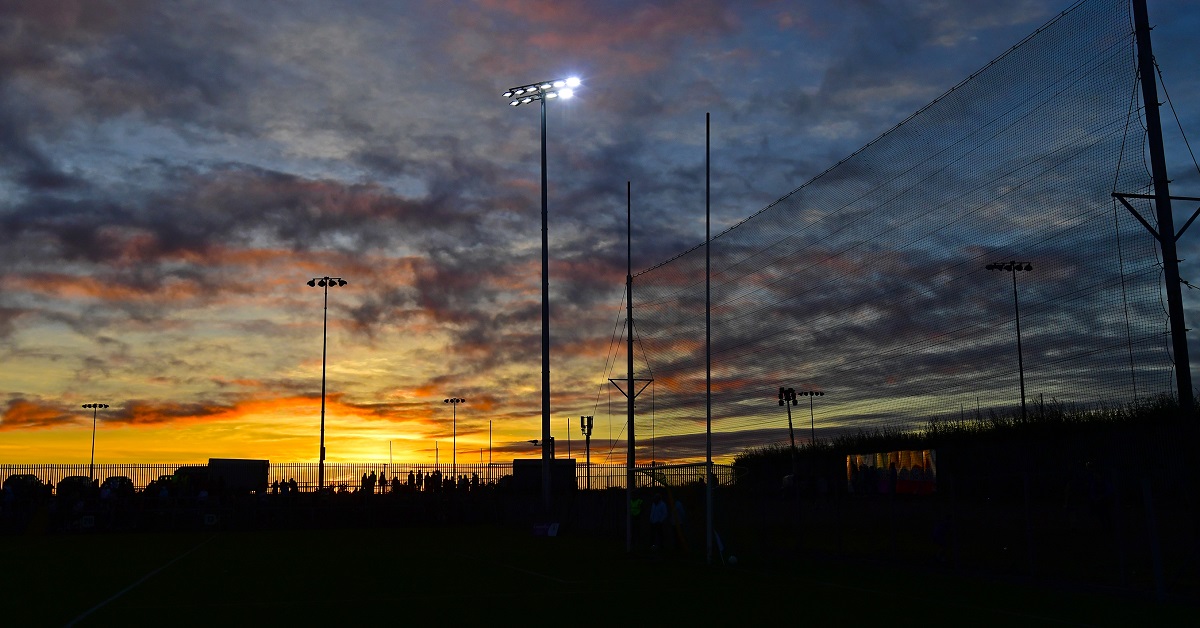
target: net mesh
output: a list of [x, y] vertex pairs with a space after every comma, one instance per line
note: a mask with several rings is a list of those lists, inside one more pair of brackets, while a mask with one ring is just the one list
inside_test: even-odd
[[[788, 439], [787, 416], [777, 402], [778, 386], [825, 392], [793, 408], [797, 443], [849, 431], [918, 428], [932, 418], [1020, 412], [1019, 378], [1022, 371], [1032, 414], [1041, 402], [1091, 408], [1171, 392], [1172, 372], [1159, 261], [1153, 239], [1110, 193], [1149, 191], [1150, 175], [1143, 156], [1144, 130], [1139, 123], [1133, 29], [1126, 0], [1090, 0], [1071, 7], [988, 65], [860, 150], [711, 240], [712, 413], [715, 457]], [[706, 415], [705, 324], [705, 247], [701, 245], [636, 275], [632, 287], [639, 377], [654, 377], [656, 448], [661, 459], [703, 459]], [[1015, 261], [1030, 264], [1032, 271], [989, 271], [989, 263]], [[651, 419], [639, 408], [638, 431]], [[1154, 216], [1143, 201], [1142, 215]]]

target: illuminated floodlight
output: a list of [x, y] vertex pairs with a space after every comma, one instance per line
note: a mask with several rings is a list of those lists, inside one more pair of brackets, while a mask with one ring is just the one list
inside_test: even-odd
[[510, 106], [517, 106], [535, 101], [543, 101], [553, 99], [568, 99], [573, 97], [575, 88], [582, 84], [578, 77], [564, 78], [513, 87], [502, 92], [503, 97], [508, 98]]

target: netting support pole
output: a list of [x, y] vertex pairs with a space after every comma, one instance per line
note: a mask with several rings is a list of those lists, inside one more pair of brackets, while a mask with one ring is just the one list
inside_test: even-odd
[[626, 287], [627, 305], [627, 413], [627, 498], [626, 537], [627, 553], [633, 550], [633, 532], [634, 520], [632, 508], [634, 496], [635, 468], [636, 459], [635, 450], [635, 402], [636, 394], [634, 390], [634, 349], [633, 342], [634, 336], [633, 325], [634, 327], [632, 300], [631, 221], [631, 182], [627, 181], [627, 283]]
[[1154, 189], [1154, 197], [1163, 262], [1179, 404], [1185, 416], [1191, 417], [1194, 411], [1192, 382], [1180, 283], [1179, 264], [1163, 142], [1153, 56], [1146, 0], [1133, 0], [1136, 44]]
[[705, 329], [706, 339], [706, 509], [706, 559], [708, 564], [712, 564], [714, 528], [713, 521], [713, 488], [714, 480], [712, 456], [712, 358], [711, 325], [711, 230], [710, 191], [710, 113], [706, 113], [706, 152], [705, 156], [706, 233], [705, 243], [706, 285]]

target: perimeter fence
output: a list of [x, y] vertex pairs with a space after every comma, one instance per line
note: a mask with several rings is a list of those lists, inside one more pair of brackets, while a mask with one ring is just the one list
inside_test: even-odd
[[[709, 241], [634, 276], [632, 296], [638, 378], [652, 379], [657, 455], [674, 459], [703, 457], [706, 410], [706, 304], [710, 302], [713, 454], [725, 457], [755, 446], [787, 442], [791, 425], [798, 444], [862, 432], [918, 429], [932, 420], [1021, 415], [1022, 399], [1087, 411], [1173, 393], [1173, 369], [1156, 241], [1111, 195], [1115, 191], [1146, 194], [1151, 188], [1138, 95], [1133, 28], [1128, 0], [1081, 0], [967, 79], [844, 160]], [[794, 388], [802, 405], [779, 407], [779, 388]], [[643, 403], [638, 419], [649, 424]], [[1146, 200], [1141, 214], [1154, 216]]]
[[[348, 490], [360, 489], [363, 475], [386, 476], [389, 481], [397, 475], [404, 484], [410, 472], [426, 476], [439, 470], [443, 477], [476, 476], [480, 484], [496, 484], [513, 473], [513, 463], [461, 463], [453, 466], [444, 464], [329, 463], [325, 464], [325, 484], [336, 489], [343, 486]], [[143, 490], [153, 481], [163, 476], [171, 476], [181, 467], [203, 467], [206, 463], [96, 464], [93, 468], [87, 464], [0, 464], [0, 480], [15, 475], [34, 475], [44, 484], [55, 486], [66, 476], [90, 476], [101, 482], [111, 476], [129, 477], [137, 490]], [[703, 465], [675, 465], [667, 466], [646, 464], [635, 466], [637, 487], [649, 486], [657, 480], [673, 486], [704, 482]], [[577, 464], [575, 471], [577, 489], [601, 490], [626, 487], [627, 467], [623, 464], [595, 464], [589, 465]], [[295, 480], [300, 491], [311, 491], [316, 489], [320, 472], [318, 463], [281, 462], [269, 464], [268, 485]], [[731, 485], [734, 480], [734, 469], [727, 465], [714, 465], [714, 476], [718, 485]]]

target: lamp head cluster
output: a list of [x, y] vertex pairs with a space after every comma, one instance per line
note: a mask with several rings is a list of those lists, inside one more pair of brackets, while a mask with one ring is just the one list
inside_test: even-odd
[[800, 391], [798, 394], [802, 396], [816, 397], [817, 396], [824, 396], [825, 393], [821, 391]]
[[999, 271], [1013, 272], [1024, 271], [1032, 271], [1033, 267], [1031, 263], [1027, 262], [1007, 261], [1009, 262], [997, 262], [985, 265], [985, 269], [990, 271], [994, 270]]
[[546, 100], [558, 98], [569, 99], [574, 95], [574, 88], [579, 87], [581, 80], [577, 77], [563, 78], [510, 88], [503, 93], [504, 97], [510, 99], [509, 105], [514, 107], [540, 100]]
[[348, 282], [339, 277], [322, 277], [310, 279], [307, 283], [310, 287], [322, 287], [345, 286]]
[[592, 432], [593, 428], [593, 416], [580, 416], [581, 433], [585, 436], [590, 436]]
[[107, 404], [99, 403], [89, 403], [85, 404], [82, 404], [82, 407], [88, 409], [105, 409], [111, 407]]
[[792, 406], [797, 405], [797, 394], [794, 388], [789, 388], [779, 387], [779, 406], [786, 406], [790, 402]]
[[460, 403], [463, 403], [467, 400], [463, 398], [448, 398], [444, 399], [444, 403], [448, 403], [451, 404], [456, 405]]

